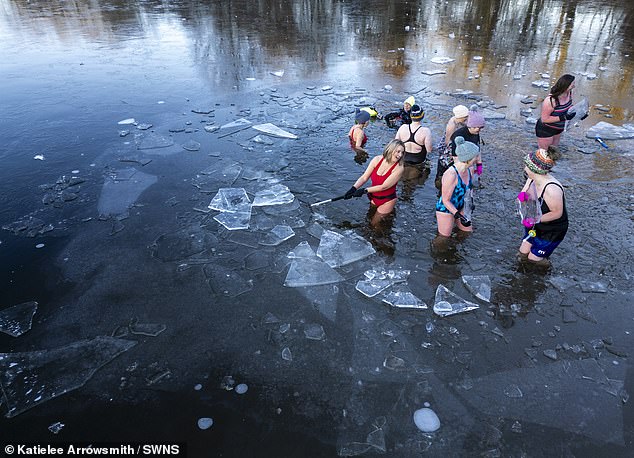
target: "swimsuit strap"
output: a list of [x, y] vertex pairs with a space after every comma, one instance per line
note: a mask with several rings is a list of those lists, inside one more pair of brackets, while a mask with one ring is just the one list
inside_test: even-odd
[[540, 196], [540, 200], [543, 200], [543, 195], [544, 197], [545, 190], [548, 185], [553, 184], [560, 188], [562, 191], [563, 194], [564, 192], [564, 191], [563, 187], [559, 184], [555, 182], [548, 182], [544, 187]]

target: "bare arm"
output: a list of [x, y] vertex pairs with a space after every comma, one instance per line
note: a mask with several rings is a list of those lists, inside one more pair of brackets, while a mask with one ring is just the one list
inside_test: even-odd
[[356, 128], [353, 133], [353, 137], [355, 141], [355, 148], [354, 146], [355, 151], [360, 152], [368, 152], [362, 147], [364, 136], [365, 136], [364, 131], [362, 128]]
[[551, 115], [554, 109], [553, 100], [551, 96], [547, 96], [542, 103], [541, 114], [541, 121], [544, 123], [552, 123], [560, 121], [559, 117]]
[[431, 130], [428, 128], [424, 128], [425, 133], [425, 137], [424, 144], [425, 148], [428, 153], [431, 153], [433, 148]]
[[453, 121], [453, 117], [448, 123], [446, 127], [445, 136], [445, 144], [449, 144], [451, 140], [451, 136], [452, 136], [456, 129], [456, 124], [454, 120]]
[[557, 186], [548, 186], [544, 194], [544, 199], [550, 210], [548, 213], [542, 215], [540, 222], [548, 222], [556, 220], [562, 216], [564, 207], [563, 202], [563, 193], [561, 189]]
[[444, 205], [449, 211], [451, 214], [455, 214], [458, 210], [451, 202], [451, 198], [458, 181], [457, 175], [454, 169], [450, 168], [443, 174], [442, 181], [442, 201]]
[[524, 187], [522, 188], [521, 192], [527, 192], [529, 188], [532, 181], [530, 178], [528, 178], [525, 183]]
[[372, 172], [380, 159], [380, 155], [371, 160], [367, 168], [363, 174], [356, 181], [353, 186], [358, 189], [366, 183], [370, 177]]
[[401, 177], [404, 171], [404, 167], [402, 164], [398, 164], [394, 169], [390, 175], [385, 181], [382, 185], [371, 186], [367, 189], [369, 193], [374, 193], [383, 191], [397, 184]]

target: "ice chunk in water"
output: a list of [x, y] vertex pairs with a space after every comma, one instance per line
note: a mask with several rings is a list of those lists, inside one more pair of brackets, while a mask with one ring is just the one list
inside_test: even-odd
[[11, 418], [37, 405], [82, 386], [91, 378], [96, 371], [122, 353], [136, 345], [135, 341], [102, 336], [89, 340], [82, 340], [63, 347], [50, 350], [14, 353], [0, 353], [0, 382], [8, 410], [6, 417]]
[[307, 324], [304, 329], [304, 333], [306, 338], [312, 340], [324, 340], [326, 335], [324, 330], [322, 326], [318, 324]]
[[291, 227], [286, 225], [276, 225], [270, 232], [266, 234], [264, 238], [259, 242], [261, 245], [270, 246], [276, 246], [289, 239], [293, 237], [295, 233]]
[[531, 82], [532, 86], [543, 88], [548, 88], [550, 87], [550, 83], [548, 81], [542, 80], [536, 80], [536, 81]]
[[218, 215], [213, 218], [228, 230], [235, 230], [248, 229], [251, 215], [250, 211], [248, 212], [238, 212], [234, 213], [228, 212], [223, 212]]
[[443, 284], [438, 286], [435, 297], [435, 303], [433, 309], [436, 314], [442, 316], [447, 316], [480, 308], [477, 304], [467, 301], [448, 290]]
[[291, 251], [288, 253], [287, 257], [292, 259], [295, 258], [315, 258], [316, 255], [312, 248], [307, 241], [302, 241]]
[[491, 283], [490, 278], [486, 275], [480, 276], [476, 276], [462, 275], [462, 281], [465, 286], [473, 295], [482, 300], [486, 302], [490, 302], [491, 292]]
[[410, 291], [403, 287], [398, 290], [393, 290], [383, 294], [382, 302], [386, 303], [391, 306], [399, 308], [424, 309], [428, 308], [427, 304], [417, 297]]
[[203, 417], [198, 419], [197, 424], [200, 430], [206, 430], [210, 428], [213, 424], [213, 419], [209, 417]]
[[634, 138], [634, 124], [625, 124], [622, 126], [617, 126], [607, 122], [601, 121], [590, 128], [586, 133], [586, 138], [593, 138], [600, 137], [605, 140], [613, 140]]
[[294, 196], [290, 191], [288, 187], [278, 183], [265, 190], [259, 191], [256, 194], [253, 202], [253, 206], [258, 206], [279, 205], [293, 202]]
[[356, 290], [368, 297], [373, 297], [382, 291], [392, 286], [393, 282], [387, 279], [372, 279], [370, 280], [361, 280], [357, 282], [356, 286]]
[[414, 422], [418, 429], [424, 432], [434, 432], [440, 428], [440, 421], [438, 416], [432, 409], [425, 407], [426, 408], [419, 409], [415, 411], [413, 416]]
[[241, 118], [237, 120], [226, 124], [225, 124], [220, 127], [222, 129], [228, 128], [243, 127], [251, 124], [252, 123], [248, 120], [244, 118]]
[[580, 283], [581, 291], [587, 293], [591, 292], [598, 293], [604, 293], [608, 292], [607, 284], [599, 282], [584, 281]]
[[251, 203], [244, 188], [220, 188], [217, 193], [211, 201], [208, 207], [209, 209], [225, 212], [243, 212], [250, 211], [251, 207]]
[[317, 258], [295, 258], [291, 263], [284, 285], [288, 287], [298, 287], [323, 285], [340, 282], [345, 279], [327, 264], [323, 261]]
[[245, 279], [235, 271], [222, 266], [209, 264], [204, 267], [204, 273], [209, 279], [209, 285], [214, 292], [225, 296], [234, 297], [247, 292], [253, 288], [253, 281]]
[[435, 57], [431, 59], [432, 64], [433, 63], [440, 64], [446, 64], [454, 61], [455, 59], [447, 57]]
[[324, 230], [321, 237], [319, 246], [317, 250], [317, 256], [321, 257], [330, 267], [340, 267], [362, 259], [375, 253], [375, 251], [371, 244], [361, 237], [353, 233], [341, 234], [328, 230]]
[[253, 128], [261, 132], [274, 136], [284, 138], [293, 139], [297, 139], [297, 136], [278, 127], [271, 123], [262, 124], [254, 125]]
[[189, 151], [199, 151], [201, 147], [200, 143], [193, 140], [190, 140], [181, 146], [186, 150]]
[[[117, 171], [117, 177], [114, 179], [110, 177], [105, 178], [98, 204], [98, 210], [99, 214], [104, 216], [119, 215], [125, 213], [132, 204], [134, 204], [143, 191], [152, 185], [157, 182], [157, 177], [138, 171], [134, 167]], [[126, 178], [127, 174], [131, 175], [129, 179]]]
[[436, 75], [442, 74], [446, 74], [448, 70], [444, 69], [437, 69], [435, 70], [425, 70], [420, 73], [431, 76]]
[[137, 144], [137, 150], [146, 150], [164, 148], [170, 147], [174, 145], [174, 142], [172, 138], [163, 136], [152, 132], [145, 135]]
[[37, 310], [38, 303], [34, 301], [30, 301], [16, 305], [0, 311], [0, 331], [14, 337], [18, 337], [31, 329], [33, 317]]

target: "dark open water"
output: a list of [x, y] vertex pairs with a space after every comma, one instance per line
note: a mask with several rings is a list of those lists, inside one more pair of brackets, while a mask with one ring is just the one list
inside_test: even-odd
[[[86, 385], [0, 422], [0, 442], [109, 441], [186, 441], [190, 456], [327, 456], [384, 453], [389, 456], [628, 456], [634, 435], [632, 365], [632, 240], [631, 143], [614, 140], [606, 152], [582, 135], [595, 122], [633, 123], [633, 6], [623, 1], [397, 1], [57, 2], [0, 0], [0, 132], [1, 136], [0, 237], [2, 309], [28, 301], [39, 302], [31, 330], [18, 338], [0, 334], [0, 352], [28, 352], [39, 387], [58, 384], [57, 393], [81, 384], [79, 374], [112, 349], [108, 344], [68, 348], [76, 341], [114, 335], [138, 343], [95, 372]], [[423, 104], [436, 143], [454, 104], [479, 101], [507, 117], [487, 124], [484, 174], [472, 236], [443, 253], [433, 253], [435, 188], [425, 174], [403, 183], [394, 221], [377, 231], [368, 226], [366, 201], [338, 202], [312, 211], [308, 204], [344, 192], [364, 167], [354, 162], [345, 138], [355, 105], [375, 104], [383, 113], [395, 108], [411, 93]], [[522, 183], [520, 157], [534, 147], [534, 135], [519, 110], [536, 107], [546, 92], [531, 83], [542, 80], [551, 83], [565, 71], [577, 75], [577, 94], [596, 104], [588, 120], [565, 135], [566, 156], [556, 170], [565, 186], [573, 224], [548, 273], [524, 272], [513, 260], [521, 235], [513, 201]], [[492, 306], [442, 319], [429, 310], [392, 310], [354, 290], [364, 271], [377, 267], [410, 269], [409, 289], [431, 306], [439, 283], [473, 301], [461, 281], [461, 275], [488, 275], [492, 282]], [[286, 254], [304, 239], [317, 249], [312, 223], [340, 232], [350, 229], [372, 243], [377, 254], [338, 269], [345, 280], [332, 286], [285, 288]], [[274, 179], [288, 186], [296, 198], [294, 205], [254, 209], [249, 230], [227, 231], [203, 210], [220, 187], [244, 187], [251, 197]], [[299, 136], [298, 141], [260, 136], [253, 129], [205, 131], [240, 118], [272, 123]], [[438, 432], [426, 435], [415, 427], [411, 415], [428, 401], [442, 422]], [[291, 222], [296, 235], [274, 248], [258, 244], [272, 225]], [[4, 360], [2, 381], [6, 404], [23, 406], [33, 395], [11, 393], [11, 377], [17, 371]], [[368, 128], [370, 150], [376, 154], [394, 133], [378, 121]], [[157, 337], [131, 333], [135, 321], [166, 326]], [[246, 394], [220, 388], [225, 375], [250, 386]], [[213, 417], [214, 425], [204, 432], [195, 425], [199, 417]], [[316, 325], [324, 329], [323, 341], [305, 338]], [[151, 126], [145, 131], [118, 122], [128, 118]], [[47, 429], [57, 420], [66, 425], [56, 436]], [[115, 217], [99, 218], [106, 208], [122, 209]], [[430, 62], [433, 56], [455, 59], [445, 66]], [[286, 347], [292, 352], [292, 362], [280, 357]], [[447, 72], [433, 77], [421, 72], [439, 69]], [[37, 351], [65, 347], [53, 356]], [[82, 182], [69, 187], [71, 175]]]

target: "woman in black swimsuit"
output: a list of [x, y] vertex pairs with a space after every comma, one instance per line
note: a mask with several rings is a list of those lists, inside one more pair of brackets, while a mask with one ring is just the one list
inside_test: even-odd
[[424, 117], [424, 112], [419, 105], [412, 105], [411, 114], [412, 123], [402, 125], [396, 133], [395, 139], [402, 141], [405, 145], [405, 152], [404, 161], [406, 165], [416, 165], [425, 163], [427, 155], [432, 149], [431, 129], [421, 126], [421, 122]]

